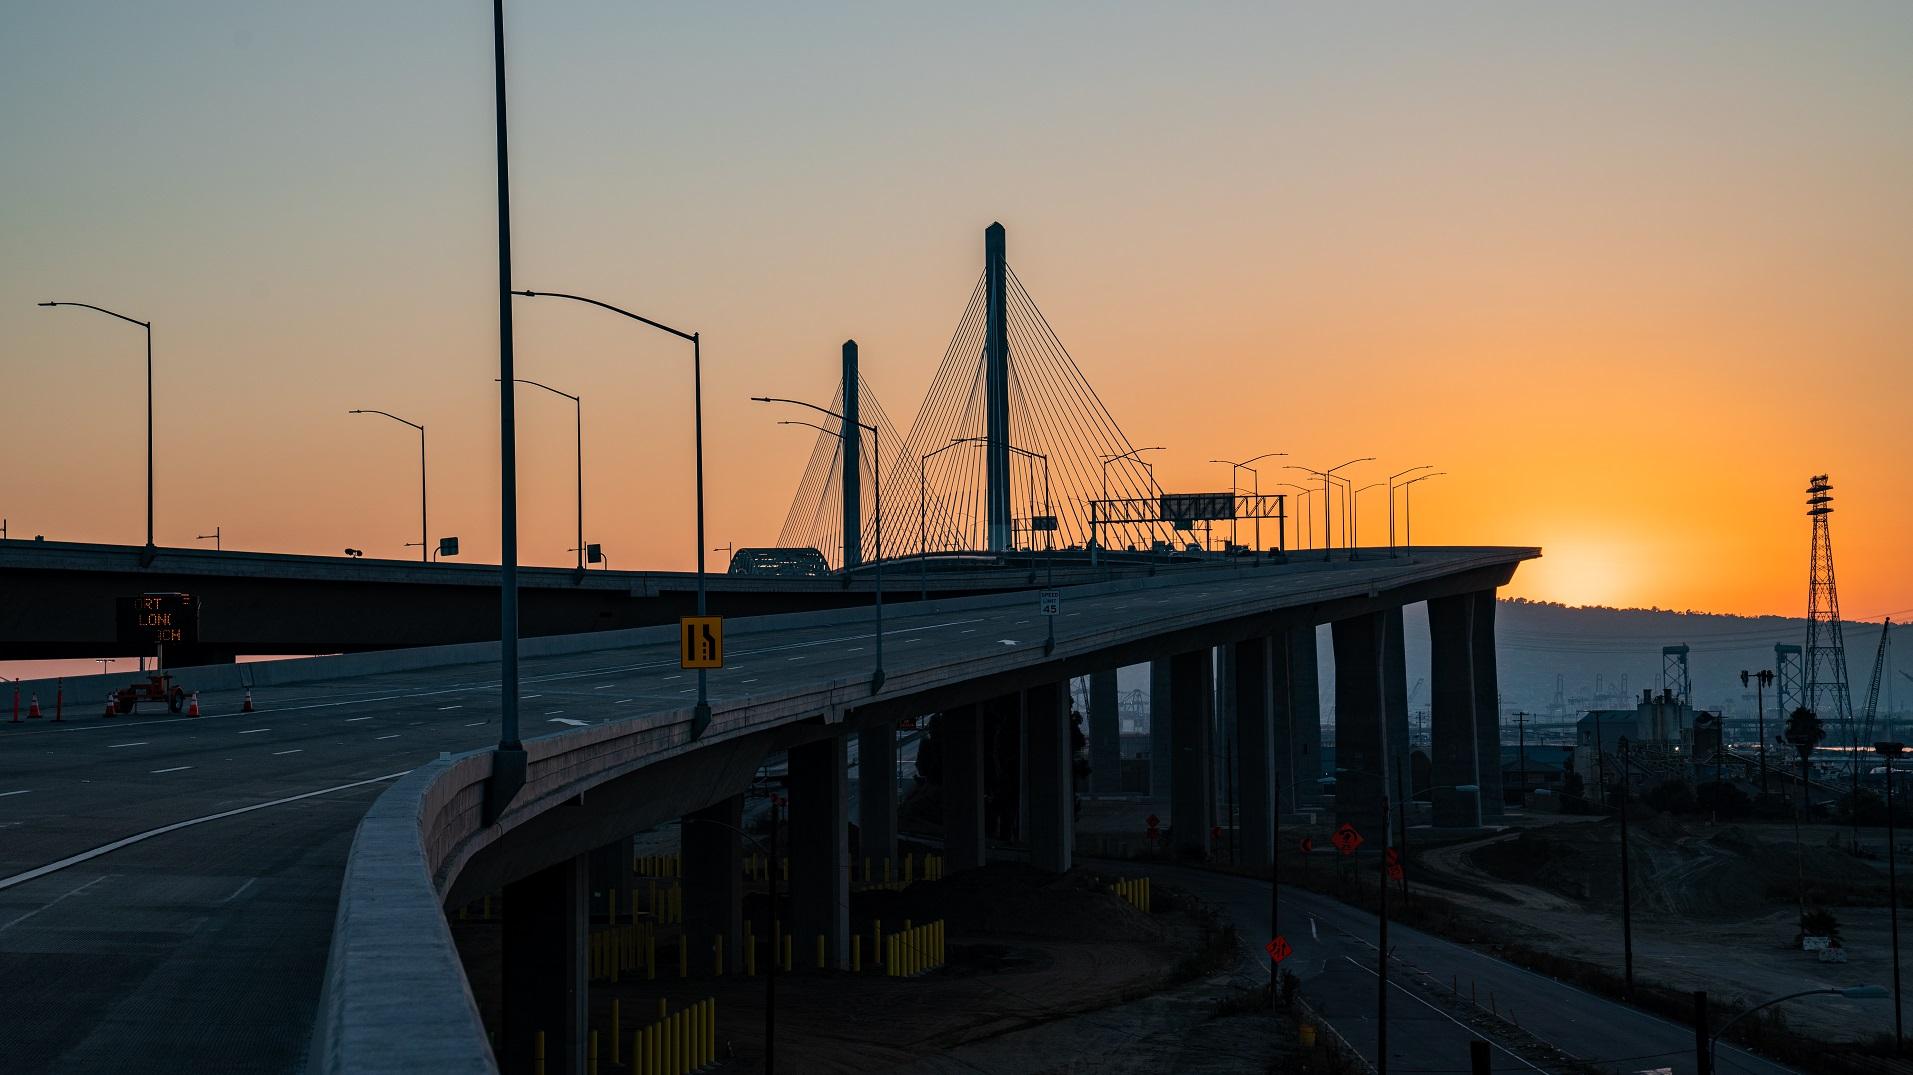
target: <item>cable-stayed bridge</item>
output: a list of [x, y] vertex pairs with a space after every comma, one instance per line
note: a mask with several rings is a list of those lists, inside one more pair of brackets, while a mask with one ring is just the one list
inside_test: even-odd
[[[1151, 502], [1161, 491], [1149, 469], [1007, 259], [1004, 227], [995, 223], [985, 232], [985, 262], [907, 435], [900, 436], [856, 365], [854, 344], [846, 344], [846, 364], [830, 408], [837, 416], [854, 414], [880, 431], [869, 458], [845, 461], [858, 450], [862, 438], [846, 438], [843, 418], [825, 419], [781, 532], [780, 545], [817, 547], [834, 566], [856, 566], [881, 547], [887, 557], [970, 551], [995, 552], [1088, 546], [1149, 548], [1176, 536], [1158, 512], [1112, 511], [1098, 502]], [[876, 481], [886, 498], [882, 540], [877, 541]], [[844, 537], [853, 513], [860, 521], [848, 556]], [[856, 482], [854, 513], [844, 493], [846, 479]]]

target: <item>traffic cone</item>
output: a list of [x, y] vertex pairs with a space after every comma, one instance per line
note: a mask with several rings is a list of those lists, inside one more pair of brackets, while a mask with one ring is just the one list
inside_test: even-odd
[[190, 717], [198, 717], [201, 715], [199, 701], [197, 692], [194, 692], [191, 697], [189, 708], [187, 714]]
[[254, 712], [254, 707], [250, 689], [248, 688], [245, 693], [244, 699], [242, 707], [242, 712]]
[[28, 719], [38, 719], [42, 716], [37, 698], [37, 692], [31, 696]]
[[106, 718], [113, 718], [116, 714], [116, 701], [114, 693], [109, 691], [105, 703], [104, 711], [102, 715]]

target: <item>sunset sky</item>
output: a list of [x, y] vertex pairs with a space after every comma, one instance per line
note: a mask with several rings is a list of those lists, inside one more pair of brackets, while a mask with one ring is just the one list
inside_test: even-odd
[[[1841, 597], [1850, 619], [1913, 608], [1909, 434], [1913, 365], [1913, 4], [967, 5], [657, 5], [520, 1], [507, 10], [517, 286], [588, 293], [704, 334], [711, 546], [773, 544], [811, 443], [747, 399], [756, 393], [829, 401], [842, 339], [860, 341], [865, 374], [893, 418], [907, 427], [981, 269], [983, 227], [1005, 223], [1011, 262], [1133, 443], [1162, 445], [1156, 475], [1171, 490], [1227, 487], [1211, 458], [1283, 450], [1313, 467], [1371, 454], [1359, 482], [1425, 462], [1449, 472], [1416, 492], [1416, 542], [1541, 545], [1508, 593], [1544, 600], [1799, 615], [1806, 600], [1808, 475], [1832, 473]], [[459, 534], [468, 561], [497, 557], [497, 332], [490, 6], [484, 3], [19, 2], [0, 7], [0, 506], [14, 537], [137, 543], [144, 533], [140, 330], [84, 311], [35, 308], [49, 298], [97, 303], [156, 323], [159, 543], [184, 546], [220, 525], [230, 548], [401, 556], [417, 531], [415, 434], [350, 408], [382, 408], [428, 425], [433, 534]], [[689, 347], [583, 306], [519, 301], [518, 373], [584, 395], [587, 533], [621, 567], [687, 568], [693, 559]], [[569, 564], [574, 490], [570, 403], [520, 395], [521, 552], [524, 563]], [[1363, 500], [1365, 543], [1384, 540], [1380, 498]]]

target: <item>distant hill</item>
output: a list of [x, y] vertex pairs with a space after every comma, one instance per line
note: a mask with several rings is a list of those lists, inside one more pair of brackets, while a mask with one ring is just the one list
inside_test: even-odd
[[[1628, 708], [1644, 689], [1660, 689], [1662, 646], [1685, 643], [1690, 647], [1689, 666], [1698, 706], [1750, 718], [1756, 709], [1753, 692], [1740, 686], [1739, 671], [1773, 668], [1775, 643], [1804, 645], [1807, 624], [1803, 618], [1738, 616], [1666, 610], [1580, 607], [1515, 599], [1498, 602], [1497, 628], [1500, 682], [1504, 712], [1527, 711], [1544, 724], [1559, 720], [1554, 706], [1559, 675], [1566, 717], [1571, 720], [1591, 708]], [[1429, 648], [1425, 605], [1411, 605], [1405, 616], [1405, 635], [1411, 713], [1427, 709]], [[1850, 689], [1856, 715], [1863, 704], [1880, 632], [1879, 624], [1844, 623]], [[1913, 712], [1913, 684], [1899, 673], [1913, 670], [1913, 655], [1905, 652], [1913, 637], [1896, 630], [1880, 701], [1880, 714]], [[1328, 627], [1322, 627], [1318, 639], [1324, 720], [1332, 713], [1334, 668]], [[1125, 669], [1122, 690], [1148, 690], [1146, 668]]]

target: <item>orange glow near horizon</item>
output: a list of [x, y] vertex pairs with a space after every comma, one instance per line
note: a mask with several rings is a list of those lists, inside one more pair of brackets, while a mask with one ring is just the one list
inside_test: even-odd
[[[1448, 472], [1414, 490], [1415, 543], [1541, 545], [1506, 593], [1533, 599], [1757, 614], [1805, 611], [1808, 475], [1831, 473], [1842, 610], [1852, 619], [1913, 607], [1905, 408], [1912, 397], [1913, 71], [1900, 56], [1913, 9], [1657, 12], [1638, 27], [1596, 11], [1239, 14], [1112, 9], [1092, 32], [1057, 12], [1009, 13], [1016, 33], [890, 12], [817, 19], [691, 11], [659, 15], [595, 8], [512, 16], [515, 286], [595, 295], [704, 335], [709, 546], [773, 544], [811, 445], [748, 396], [830, 400], [842, 339], [859, 340], [865, 375], [896, 424], [908, 428], [980, 268], [985, 225], [1007, 225], [1010, 262], [1132, 443], [1170, 446], [1151, 458], [1169, 490], [1224, 489], [1228, 473], [1205, 460], [1281, 451], [1312, 467], [1377, 455], [1348, 473], [1362, 484], [1422, 462]], [[0, 113], [10, 131], [0, 284], [0, 417], [8, 442], [0, 499], [12, 536], [137, 544], [143, 532], [143, 387], [138, 329], [87, 312], [35, 308], [48, 298], [94, 302], [155, 322], [159, 542], [181, 546], [221, 526], [227, 548], [411, 558], [418, 528], [414, 432], [346, 411], [379, 407], [429, 427], [432, 536], [459, 535], [467, 562], [497, 558], [497, 307], [487, 12], [394, 10], [375, 37], [323, 12], [231, 10], [199, 20], [131, 5], [120, 19], [91, 18], [57, 7], [0, 14]], [[516, 373], [583, 396], [586, 540], [603, 543], [615, 568], [687, 569], [694, 561], [689, 345], [573, 302], [518, 300]], [[575, 539], [571, 404], [522, 389], [518, 398], [521, 562], [567, 566]], [[1362, 498], [1362, 543], [1386, 542], [1384, 501]], [[981, 82], [968, 58], [988, 41], [1001, 69]]]

